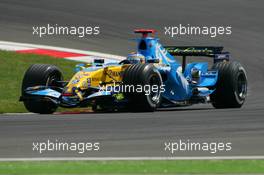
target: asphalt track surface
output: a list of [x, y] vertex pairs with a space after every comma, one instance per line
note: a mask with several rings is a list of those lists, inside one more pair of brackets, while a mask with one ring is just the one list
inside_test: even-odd
[[[170, 45], [224, 45], [232, 54], [232, 58], [241, 62], [247, 70], [249, 83], [248, 98], [242, 109], [215, 110], [209, 105], [202, 105], [158, 111], [154, 113], [106, 113], [96, 114], [92, 113], [63, 115], [0, 115], [0, 157], [24, 157], [69, 156], [172, 156], [164, 151], [164, 141], [177, 141], [187, 139], [196, 142], [210, 141], [215, 142], [232, 142], [232, 151], [213, 154], [202, 152], [176, 152], [173, 156], [210, 156], [223, 155], [227, 156], [236, 155], [264, 155], [264, 95], [263, 91], [264, 85], [264, 70], [263, 47], [264, 43], [263, 26], [263, 11], [264, 1], [228, 0], [181, 1], [171, 0], [164, 1], [156, 0], [111, 1], [107, 0], [77, 0], [73, 1], [69, 0], [0, 0], [0, 39], [2, 40], [59, 46], [71, 48], [84, 49], [114, 54], [125, 55], [136, 46], [130, 39], [136, 36], [131, 32], [135, 28], [154, 28], [159, 31], [158, 35], [163, 43]], [[52, 36], [40, 38], [32, 35], [32, 26], [48, 25], [46, 23], [64, 25], [95, 25], [100, 26], [101, 32], [100, 36], [83, 38], [60, 36]], [[164, 26], [176, 26], [180, 23], [204, 26], [227, 25], [232, 25], [232, 35], [213, 38], [202, 36], [186, 36], [170, 38], [164, 34]], [[48, 152], [42, 154], [32, 151], [32, 142], [42, 142], [48, 139], [73, 142], [101, 142], [100, 151], [82, 154], [67, 152]]]

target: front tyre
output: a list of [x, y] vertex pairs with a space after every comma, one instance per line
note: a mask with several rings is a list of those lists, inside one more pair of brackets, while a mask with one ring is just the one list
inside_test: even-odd
[[163, 85], [161, 76], [159, 72], [154, 66], [153, 64], [133, 64], [126, 69], [123, 75], [123, 81], [125, 88], [126, 86], [125, 92], [125, 97], [129, 100], [129, 104], [128, 108], [133, 111], [155, 111], [159, 106], [161, 102], [161, 98], [162, 86]]
[[[43, 86], [56, 86], [56, 82], [62, 80], [62, 74], [60, 70], [55, 66], [54, 65], [42, 64], [32, 64], [28, 69], [25, 74], [23, 79], [21, 91], [22, 91], [22, 96], [28, 96], [25, 92], [26, 88], [40, 85]], [[25, 108], [30, 112], [44, 114], [50, 114], [56, 111], [56, 110], [58, 106], [52, 102], [48, 100], [43, 101], [41, 100], [36, 100], [32, 101], [28, 100], [25, 100], [24, 103]]]
[[212, 102], [212, 105], [216, 108], [240, 108], [244, 103], [246, 98], [247, 90], [247, 78], [245, 70], [240, 63], [236, 62], [219, 62], [215, 64], [214, 64], [212, 68], [214, 70], [218, 70], [218, 80], [216, 86], [216, 90], [212, 93], [210, 97]]

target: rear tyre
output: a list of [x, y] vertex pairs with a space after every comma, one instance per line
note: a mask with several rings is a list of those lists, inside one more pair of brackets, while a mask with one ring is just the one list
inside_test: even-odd
[[[153, 64], [133, 64], [126, 69], [123, 75], [123, 79], [124, 87], [126, 87], [124, 95], [129, 100], [129, 104], [128, 109], [134, 111], [155, 111], [159, 106], [161, 102], [161, 95], [162, 79], [160, 74]], [[133, 86], [135, 91], [131, 91], [131, 88], [126, 88], [128, 87], [132, 87]], [[139, 87], [141, 87], [143, 91], [140, 91]]]
[[[62, 74], [60, 70], [55, 66], [54, 65], [42, 64], [33, 64], [33, 65], [29, 67], [24, 76], [21, 89], [22, 91], [22, 96], [27, 96], [29, 95], [25, 94], [25, 89], [29, 87], [41, 85], [44, 86], [56, 86], [56, 82], [62, 80]], [[51, 101], [43, 101], [35, 100], [33, 101], [25, 100], [24, 103], [25, 108], [29, 111], [35, 113], [46, 114], [50, 114], [56, 111], [56, 110], [58, 106]]]
[[216, 85], [216, 89], [210, 96], [212, 103], [212, 105], [216, 108], [240, 108], [244, 103], [246, 98], [247, 90], [247, 78], [245, 70], [240, 63], [236, 62], [219, 62], [215, 64], [214, 64], [212, 68], [212, 69], [217, 70], [218, 70], [218, 80]]

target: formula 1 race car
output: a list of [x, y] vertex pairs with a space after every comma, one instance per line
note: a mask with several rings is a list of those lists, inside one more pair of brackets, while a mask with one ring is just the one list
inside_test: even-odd
[[[56, 111], [57, 107], [73, 108], [74, 107], [91, 107], [95, 111], [115, 111], [119, 110], [140, 111], [153, 111], [159, 108], [185, 106], [200, 103], [211, 103], [216, 108], [240, 108], [245, 101], [247, 92], [247, 78], [245, 70], [240, 63], [229, 61], [230, 54], [227, 52], [223, 52], [223, 47], [201, 46], [162, 46], [157, 38], [148, 36], [156, 31], [148, 29], [138, 29], [134, 33], [141, 33], [142, 37], [136, 40], [138, 44], [136, 52], [128, 55], [127, 58], [119, 62], [105, 63], [103, 59], [96, 59], [93, 63], [76, 65], [76, 73], [70, 81], [63, 81], [62, 74], [59, 68], [53, 65], [41, 64], [33, 64], [25, 73], [22, 85], [22, 95], [20, 99], [24, 104], [28, 111], [43, 114], [52, 113]], [[207, 62], [198, 62], [186, 63], [187, 56], [211, 57], [213, 60], [213, 65], [210, 69]], [[178, 61], [177, 57], [182, 57], [182, 63]]]

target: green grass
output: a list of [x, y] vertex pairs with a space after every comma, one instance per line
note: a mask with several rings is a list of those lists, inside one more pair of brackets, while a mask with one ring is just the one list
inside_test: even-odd
[[234, 173], [239, 174], [253, 173], [264, 174], [264, 160], [186, 160], [178, 161], [169, 160], [167, 161], [56, 161], [34, 162], [0, 162], [0, 174], [44, 174], [173, 174], [177, 173], [194, 174], [230, 174]]
[[21, 93], [21, 85], [24, 74], [28, 67], [33, 64], [38, 63], [52, 64], [57, 66], [63, 71], [64, 79], [68, 79], [74, 74], [73, 70], [77, 62], [60, 59], [56, 59], [48, 56], [44, 56], [29, 54], [18, 54], [14, 52], [0, 51], [0, 113], [27, 112], [22, 103], [18, 101]]

